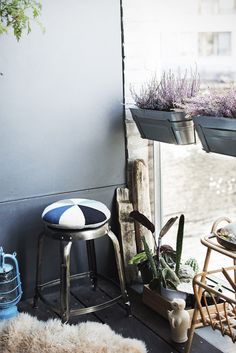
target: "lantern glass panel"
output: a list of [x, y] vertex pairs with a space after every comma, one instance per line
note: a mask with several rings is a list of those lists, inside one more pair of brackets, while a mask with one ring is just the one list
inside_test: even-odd
[[0, 304], [8, 303], [14, 300], [17, 296], [18, 295], [17, 282], [15, 271], [13, 269], [7, 272], [0, 273]]

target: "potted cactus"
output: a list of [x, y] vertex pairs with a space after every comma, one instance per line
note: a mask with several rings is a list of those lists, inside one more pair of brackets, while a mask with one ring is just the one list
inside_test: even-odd
[[150, 81], [145, 83], [141, 88], [140, 92], [138, 93], [131, 87], [131, 93], [135, 101], [136, 107], [130, 109], [135, 122], [142, 138], [154, 140], [167, 143], [180, 145], [193, 144], [195, 143], [195, 134], [193, 122], [191, 117], [187, 117], [183, 110], [176, 108], [177, 104], [183, 104], [188, 99], [196, 95], [199, 90], [199, 76], [196, 72], [191, 74], [190, 78], [187, 77], [187, 70], [184, 75], [179, 74], [176, 75], [171, 70], [163, 73], [159, 82], [155, 75]]
[[210, 89], [197, 96], [192, 98], [185, 102], [185, 104], [181, 106], [189, 116], [193, 117], [194, 124], [199, 138], [202, 144], [203, 148], [206, 152], [212, 152], [232, 156], [236, 156], [236, 87], [231, 87], [230, 89], [218, 90]]

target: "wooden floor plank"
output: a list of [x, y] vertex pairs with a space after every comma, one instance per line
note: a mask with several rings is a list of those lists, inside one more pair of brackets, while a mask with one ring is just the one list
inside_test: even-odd
[[[130, 299], [132, 304], [132, 312], [134, 316], [142, 321], [148, 328], [152, 330], [157, 334], [164, 340], [172, 347], [178, 351], [183, 352], [184, 348], [184, 344], [177, 344], [170, 340], [170, 329], [168, 321], [143, 304], [141, 295], [133, 290], [129, 290]], [[192, 349], [192, 353], [205, 353], [221, 353], [223, 352], [210, 344], [204, 339], [195, 333]], [[103, 279], [102, 278], [99, 282], [99, 287], [111, 296], [117, 295], [119, 290], [117, 286]]]
[[[74, 324], [86, 321], [94, 321], [106, 323], [118, 333], [126, 337], [141, 339], [146, 343], [149, 353], [174, 353], [183, 352], [184, 346], [173, 343], [170, 338], [169, 322], [163, 318], [142, 303], [141, 295], [133, 290], [129, 290], [130, 296], [132, 304], [133, 318], [128, 318], [123, 304], [121, 303], [93, 314], [82, 315], [71, 319], [69, 323]], [[100, 279], [98, 283], [98, 287], [96, 291], [92, 290], [89, 282], [84, 281], [72, 289], [75, 296], [71, 296], [71, 304], [75, 307], [86, 307], [99, 304], [119, 294], [119, 288], [110, 282], [104, 279]], [[32, 308], [32, 300], [27, 300], [19, 303], [19, 310], [26, 312], [44, 321], [50, 318], [58, 317], [50, 311], [45, 305], [39, 302], [39, 306], [37, 310]], [[195, 334], [192, 350], [192, 353], [226, 353], [226, 352], [210, 345], [207, 341]], [[48, 294], [48, 298], [55, 304], [58, 304], [59, 298], [59, 291]], [[79, 299], [79, 301], [75, 300], [75, 297]]]
[[19, 312], [24, 312], [29, 314], [33, 316], [38, 318], [39, 320], [46, 321], [50, 318], [58, 318], [57, 315], [50, 311], [45, 305], [40, 302], [39, 303], [38, 308], [36, 309], [33, 308], [33, 300], [31, 299], [26, 299], [28, 300], [21, 301], [18, 305]]
[[[39, 320], [46, 321], [50, 318], [59, 318], [57, 315], [44, 304], [39, 300], [38, 303], [38, 307], [37, 309], [33, 308], [33, 304], [32, 306], [33, 301], [32, 299], [28, 299], [19, 303], [19, 311], [22, 312], [26, 312], [33, 316], [36, 316]], [[101, 320], [94, 314], [86, 314], [84, 315], [75, 317], [71, 317], [69, 321], [70, 324], [79, 324], [77, 323], [88, 321], [101, 322]], [[49, 300], [54, 306], [58, 306], [59, 308], [59, 292], [57, 291], [58, 292], [47, 294], [46, 296], [47, 300]], [[71, 307], [76, 308], [84, 308], [84, 306], [81, 302], [77, 300], [71, 295], [70, 299]]]
[[[134, 315], [144, 322], [147, 326], [152, 329], [156, 332], [172, 346], [176, 348], [179, 352], [183, 352], [184, 348], [184, 344], [177, 344], [171, 341], [170, 334], [170, 329], [168, 321], [159, 315], [149, 308], [143, 305], [142, 302], [141, 297], [133, 292], [131, 295], [132, 306]], [[205, 353], [203, 352], [210, 353], [219, 353], [223, 351], [217, 349], [211, 345], [205, 340], [197, 335], [195, 334], [191, 353], [200, 353], [198, 352]]]
[[[126, 312], [125, 308], [118, 304], [116, 304], [111, 307], [98, 312], [97, 311], [97, 315], [102, 321], [107, 323], [110, 327], [118, 333], [125, 337], [137, 338], [143, 340], [147, 346], [149, 353], [154, 353], [158, 352], [167, 353], [177, 353], [177, 351], [161, 338], [154, 332], [146, 327], [140, 320], [135, 317], [128, 318]], [[88, 292], [85, 287], [81, 287], [74, 290], [74, 294], [82, 301], [85, 306], [95, 305], [100, 304], [105, 301], [110, 299], [110, 296], [109, 296], [98, 288], [96, 292], [92, 292], [88, 297]]]

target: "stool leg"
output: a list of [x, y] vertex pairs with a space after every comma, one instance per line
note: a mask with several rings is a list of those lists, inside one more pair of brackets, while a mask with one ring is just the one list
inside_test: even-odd
[[107, 232], [108, 235], [112, 241], [115, 253], [116, 262], [117, 266], [119, 279], [122, 297], [125, 305], [126, 307], [127, 313], [130, 317], [131, 315], [130, 303], [126, 288], [125, 283], [125, 279], [123, 266], [120, 248], [119, 242], [117, 238], [114, 233], [110, 230]]
[[43, 231], [39, 236], [38, 238], [37, 253], [36, 272], [36, 277], [35, 290], [33, 303], [33, 307], [36, 308], [38, 307], [38, 302], [39, 296], [40, 286], [42, 283], [42, 265], [43, 247], [45, 235]]
[[[236, 268], [234, 271], [234, 281], [236, 284]], [[233, 259], [233, 265], [236, 266], [236, 259]], [[236, 291], [235, 293], [235, 299], [236, 297]]]
[[[188, 335], [188, 340], [185, 346], [185, 348], [184, 353], [190, 353], [195, 330], [196, 323], [199, 311], [197, 303], [196, 302], [195, 306], [191, 324]], [[207, 251], [204, 263], [203, 270], [205, 272], [207, 271], [210, 259], [211, 253], [211, 249], [207, 247]], [[197, 295], [200, 301], [201, 299], [203, 289], [201, 288], [200, 287]], [[201, 281], [205, 281], [205, 277], [203, 275], [201, 278]], [[196, 301], [196, 296], [195, 299]]]
[[88, 262], [90, 275], [91, 282], [94, 290], [96, 289], [97, 283], [97, 269], [96, 256], [95, 249], [94, 240], [90, 240], [86, 241], [86, 242], [88, 258]]
[[60, 271], [60, 303], [61, 319], [63, 323], [67, 322], [69, 320], [70, 312], [70, 254], [72, 242], [68, 242], [60, 241], [61, 266]]

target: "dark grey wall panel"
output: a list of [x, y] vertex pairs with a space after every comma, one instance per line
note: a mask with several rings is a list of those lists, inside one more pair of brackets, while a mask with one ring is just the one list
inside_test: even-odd
[[18, 44], [12, 36], [0, 36], [0, 70], [5, 74], [0, 79], [1, 110], [0, 115], [1, 128], [0, 133], [0, 163], [1, 167], [0, 180], [0, 201], [13, 200], [28, 197], [100, 187], [124, 183], [124, 167], [125, 163], [122, 98], [122, 72], [120, 26], [120, 9], [118, 0], [71, 0], [68, 4], [61, 0], [51, 0], [44, 3], [42, 22], [47, 30], [44, 35], [36, 26], [30, 35], [23, 38]]
[[[99, 200], [111, 207], [116, 186], [125, 184], [125, 153], [122, 96], [123, 92], [120, 23], [120, 0], [72, 0], [68, 2], [60, 0], [43, 1], [43, 14], [42, 21], [47, 31], [43, 35], [38, 27], [34, 25], [32, 33], [17, 43], [12, 35], [0, 35], [0, 70], [5, 74], [0, 79], [0, 218], [1, 229], [0, 236], [0, 244], [6, 252], [17, 251], [26, 296], [31, 295], [34, 281], [37, 237], [43, 226], [40, 216], [45, 206], [59, 199], [71, 197], [87, 197]], [[108, 239], [98, 240], [97, 248], [99, 269], [105, 273], [114, 275], [114, 254]], [[56, 277], [58, 267], [57, 244], [49, 240], [46, 249], [46, 280]], [[83, 271], [87, 265], [83, 243], [74, 246], [72, 257], [72, 271]], [[111, 220], [116, 231], [115, 216]]]
[[[18, 254], [18, 258], [22, 275], [23, 285], [25, 296], [31, 296], [34, 284], [36, 255], [37, 239], [38, 235], [43, 229], [43, 223], [41, 219], [41, 214], [45, 206], [57, 200], [65, 198], [76, 197], [95, 199], [105, 203], [112, 211], [114, 220], [115, 218], [115, 211], [113, 208], [113, 200], [115, 189], [114, 187], [104, 188], [81, 192], [54, 196], [50, 196], [25, 200], [9, 202], [0, 204], [1, 244], [7, 252], [12, 252], [16, 250]], [[98, 262], [98, 268], [100, 272], [109, 275], [114, 274], [114, 254], [111, 242], [109, 241], [108, 237], [103, 237], [96, 242], [96, 251]], [[59, 251], [58, 241], [52, 240], [47, 240], [44, 259], [45, 269], [45, 279], [49, 280], [53, 278], [58, 274], [59, 266], [58, 267]], [[85, 254], [85, 245], [83, 241], [74, 243], [72, 251], [72, 272], [83, 272], [87, 267], [87, 258]], [[113, 229], [116, 229], [116, 225], [113, 220]]]

